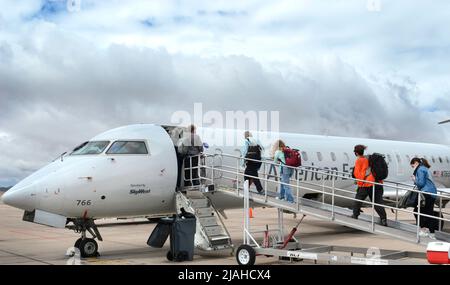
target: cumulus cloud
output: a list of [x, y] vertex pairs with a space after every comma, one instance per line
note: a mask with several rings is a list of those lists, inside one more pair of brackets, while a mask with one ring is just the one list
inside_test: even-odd
[[[439, 10], [437, 16], [421, 19], [425, 24], [425, 31], [417, 25], [410, 29], [418, 38], [409, 46], [407, 36], [397, 40], [389, 34], [402, 32], [395, 29], [401, 11], [415, 11], [411, 8], [386, 3], [379, 15], [369, 14], [361, 0], [327, 8], [324, 3], [277, 1], [264, 5], [256, 1], [176, 4], [177, 1], [131, 1], [125, 5], [120, 1], [82, 1], [80, 13], [71, 13], [61, 8], [61, 2], [56, 1], [33, 1], [17, 6], [9, 12], [0, 11], [0, 175], [0, 185], [13, 184], [63, 152], [107, 129], [133, 123], [168, 122], [174, 111], [181, 110], [192, 111], [194, 102], [202, 102], [204, 110], [280, 111], [281, 131], [445, 143], [449, 142], [450, 134], [447, 128], [436, 125], [437, 121], [450, 117], [449, 86], [444, 84], [443, 75], [448, 70], [442, 66], [449, 57], [441, 58], [448, 40], [437, 27], [434, 38], [425, 37], [425, 32], [431, 30], [431, 23], [439, 23], [446, 12]], [[347, 15], [366, 15], [363, 26], [354, 19], [348, 19]], [[433, 78], [427, 69], [439, 60], [443, 60], [433, 72], [437, 75]], [[15, 1], [1, 1], [2, 7], [14, 6]], [[408, 49], [407, 56], [396, 58], [398, 51]], [[403, 61], [406, 57], [418, 60], [409, 64]], [[329, 15], [333, 7], [339, 8], [334, 15]], [[385, 19], [388, 24], [382, 24], [376, 17]], [[418, 47], [428, 47], [434, 51], [428, 52]]]

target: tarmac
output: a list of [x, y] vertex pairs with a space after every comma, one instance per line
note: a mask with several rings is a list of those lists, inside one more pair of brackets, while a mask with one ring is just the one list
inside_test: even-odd
[[[70, 260], [65, 251], [73, 246], [79, 235], [67, 229], [58, 229], [22, 221], [23, 211], [7, 206], [0, 202], [0, 265], [43, 265], [47, 264], [64, 265]], [[81, 264], [94, 265], [163, 265], [180, 264], [168, 261], [165, 256], [169, 249], [169, 241], [160, 249], [147, 246], [146, 241], [156, 224], [141, 218], [123, 220], [111, 219], [98, 221], [100, 231], [105, 241], [99, 243], [100, 257], [81, 260]], [[387, 237], [364, 232], [311, 217], [306, 217], [299, 227], [295, 236], [302, 244], [310, 244], [344, 246], [367, 248], [375, 247], [383, 250], [410, 251], [424, 254], [426, 250], [423, 246]], [[236, 248], [242, 243], [243, 230], [243, 209], [225, 211], [229, 219], [224, 220]], [[267, 223], [273, 229], [277, 222], [277, 210], [272, 208], [255, 208], [251, 222], [252, 230], [264, 230]], [[189, 265], [237, 265], [236, 258], [229, 253], [221, 256], [205, 256], [195, 255], [194, 260], [182, 264]], [[311, 261], [293, 262], [281, 260], [275, 257], [259, 256], [256, 260], [256, 264], [260, 265], [295, 264], [315, 264]], [[289, 233], [301, 217], [294, 218], [292, 214], [285, 214], [285, 234]], [[426, 259], [405, 259], [405, 263], [428, 264]], [[406, 217], [400, 219], [414, 221], [412, 217]], [[262, 233], [258, 236], [262, 241]]]

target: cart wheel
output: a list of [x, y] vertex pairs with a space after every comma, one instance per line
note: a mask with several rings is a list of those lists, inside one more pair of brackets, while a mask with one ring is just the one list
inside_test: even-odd
[[169, 261], [173, 261], [173, 255], [171, 251], [168, 251], [166, 257]]
[[254, 265], [255, 263], [256, 257], [256, 253], [253, 247], [252, 247], [248, 245], [240, 245], [237, 251], [236, 258], [236, 259], [239, 265]]

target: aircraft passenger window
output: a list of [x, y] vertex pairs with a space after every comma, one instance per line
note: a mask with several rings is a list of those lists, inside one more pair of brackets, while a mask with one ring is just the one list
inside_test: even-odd
[[323, 159], [321, 152], [317, 152], [317, 157], [319, 161], [322, 161]]
[[399, 163], [401, 163], [401, 159], [400, 155], [397, 154], [396, 156], [398, 164]]
[[144, 141], [117, 141], [112, 144], [112, 145], [107, 152], [107, 154], [148, 154], [148, 151]]
[[308, 161], [308, 156], [306, 152], [304, 151], [300, 154], [302, 155], [302, 159], [305, 161]]
[[436, 163], [435, 157], [433, 155], [432, 157], [432, 162], [435, 163]]
[[331, 155], [332, 161], [336, 161], [336, 156], [334, 152], [331, 152]]
[[448, 163], [450, 163], [450, 161], [448, 157], [446, 157], [447, 164]]
[[438, 157], [440, 163], [442, 164], [443, 163], [443, 159], [440, 157]]
[[109, 144], [109, 141], [90, 141], [92, 142], [87, 142], [75, 148], [71, 155], [89, 155], [98, 154], [102, 153]]
[[391, 162], [392, 162], [392, 160], [391, 155], [387, 154], [388, 161]]
[[351, 161], [350, 160], [348, 153], [344, 152], [344, 156], [347, 162]]

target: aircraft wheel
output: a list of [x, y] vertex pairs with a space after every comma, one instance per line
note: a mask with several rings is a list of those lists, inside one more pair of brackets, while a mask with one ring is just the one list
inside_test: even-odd
[[75, 242], [74, 247], [75, 247], [79, 249], [80, 248], [80, 244], [82, 240], [82, 238], [80, 238]]
[[244, 245], [239, 246], [237, 250], [236, 257], [236, 259], [239, 265], [250, 265], [250, 266], [255, 264], [256, 257], [256, 253], [253, 247], [244, 244]]
[[86, 257], [94, 257], [98, 256], [98, 245], [96, 241], [93, 239], [87, 238], [80, 241], [79, 247], [81, 255], [81, 257], [85, 258]]

